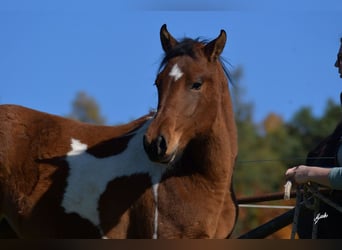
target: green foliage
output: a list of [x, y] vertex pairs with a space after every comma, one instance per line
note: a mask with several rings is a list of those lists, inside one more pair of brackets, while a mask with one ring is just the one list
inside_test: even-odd
[[332, 132], [340, 120], [341, 116], [341, 109], [340, 105], [337, 105], [333, 100], [329, 99], [326, 104], [325, 113], [320, 117], [316, 117], [313, 115], [310, 107], [304, 107], [300, 109], [294, 114], [292, 119], [288, 125], [289, 132], [293, 137], [301, 139], [303, 149], [306, 152], [310, 151], [314, 146], [318, 144], [321, 140]]
[[[340, 120], [341, 116], [341, 106], [332, 100], [327, 100], [325, 111], [321, 116], [317, 117], [314, 115], [310, 107], [301, 107], [293, 115], [289, 121], [283, 121], [282, 117], [273, 113], [265, 117], [264, 121], [259, 124], [255, 123], [253, 119], [253, 104], [243, 100], [244, 90], [236, 85], [239, 79], [235, 79], [235, 85], [232, 90], [236, 121], [238, 129], [238, 133], [239, 153], [234, 172], [234, 188], [238, 198], [242, 197], [260, 195], [275, 192], [282, 192], [285, 181], [284, 175], [287, 168], [305, 163], [307, 154], [311, 150], [324, 138], [331, 134]], [[241, 209], [236, 229], [233, 235], [238, 236], [262, 224], [265, 219], [265, 215], [266, 211], [262, 209]], [[242, 70], [239, 70], [237, 76], [242, 78]]]
[[91, 97], [84, 92], [80, 91], [82, 92], [78, 92], [72, 104], [72, 110], [70, 115], [68, 115], [69, 118], [77, 120], [88, 123], [101, 125], [105, 124], [105, 119], [100, 113], [100, 109], [97, 103], [94, 98]]

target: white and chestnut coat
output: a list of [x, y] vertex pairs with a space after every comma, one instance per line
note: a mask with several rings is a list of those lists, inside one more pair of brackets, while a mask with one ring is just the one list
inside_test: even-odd
[[190, 39], [179, 42], [170, 35], [164, 25], [161, 30], [161, 40], [166, 56], [156, 82], [158, 90], [158, 108], [156, 114], [145, 116], [128, 124], [119, 126], [95, 126], [13, 105], [0, 105], [0, 215], [6, 219], [20, 237], [35, 238], [225, 238], [232, 232], [236, 220], [237, 212], [232, 185], [233, 166], [237, 154], [236, 131], [226, 75], [219, 57], [225, 44], [226, 34], [222, 30], [219, 37], [208, 44]]

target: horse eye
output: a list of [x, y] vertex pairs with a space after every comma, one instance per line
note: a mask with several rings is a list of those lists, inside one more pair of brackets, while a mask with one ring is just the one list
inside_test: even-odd
[[201, 82], [196, 82], [192, 84], [191, 89], [196, 90], [200, 90], [200, 88], [201, 88], [203, 83]]

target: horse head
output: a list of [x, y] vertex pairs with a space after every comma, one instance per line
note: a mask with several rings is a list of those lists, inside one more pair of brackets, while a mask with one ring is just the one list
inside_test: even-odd
[[168, 31], [165, 24], [161, 27], [160, 34], [161, 43], [165, 56], [162, 62], [155, 82], [158, 92], [158, 107], [155, 116], [146, 133], [144, 139], [144, 147], [146, 152], [151, 160], [156, 162], [169, 164], [179, 158], [187, 145], [195, 138], [200, 138], [208, 133], [216, 119], [219, 107], [222, 102], [222, 96], [226, 87], [227, 82], [224, 68], [220, 60], [220, 56], [224, 48], [226, 41], [226, 32], [222, 30], [217, 38], [207, 43], [201, 41], [186, 38], [180, 41], [176, 40]]

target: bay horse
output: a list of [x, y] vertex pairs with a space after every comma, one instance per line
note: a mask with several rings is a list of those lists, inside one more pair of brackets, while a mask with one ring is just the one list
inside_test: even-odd
[[161, 44], [165, 54], [155, 82], [158, 93], [158, 104], [156, 112], [144, 116], [127, 124], [118, 126], [100, 126], [87, 124], [15, 105], [0, 105], [0, 214], [11, 226], [19, 237], [28, 238], [224, 238], [231, 234], [237, 218], [237, 208], [232, 185], [233, 168], [237, 154], [237, 135], [226, 72], [220, 56], [226, 43], [226, 32], [222, 30], [217, 38], [209, 42], [186, 38], [180, 41], [176, 40], [163, 24], [160, 31]]
[[[342, 156], [341, 152], [342, 148], [342, 119], [337, 125], [333, 132], [325, 138], [312, 150], [308, 154], [306, 164], [310, 166], [331, 167], [342, 167]], [[320, 215], [327, 214], [328, 216], [318, 221], [318, 225], [317, 238], [325, 239], [332, 238], [342, 238], [342, 233], [341, 229], [342, 221], [342, 214], [329, 205], [321, 201], [320, 203], [318, 212]], [[300, 238], [311, 238], [314, 219], [314, 215], [313, 210], [308, 209], [304, 206], [301, 206], [298, 224], [298, 234]], [[342, 204], [342, 190], [332, 190], [324, 196], [341, 206]], [[342, 105], [342, 92], [340, 97], [341, 107]]]

